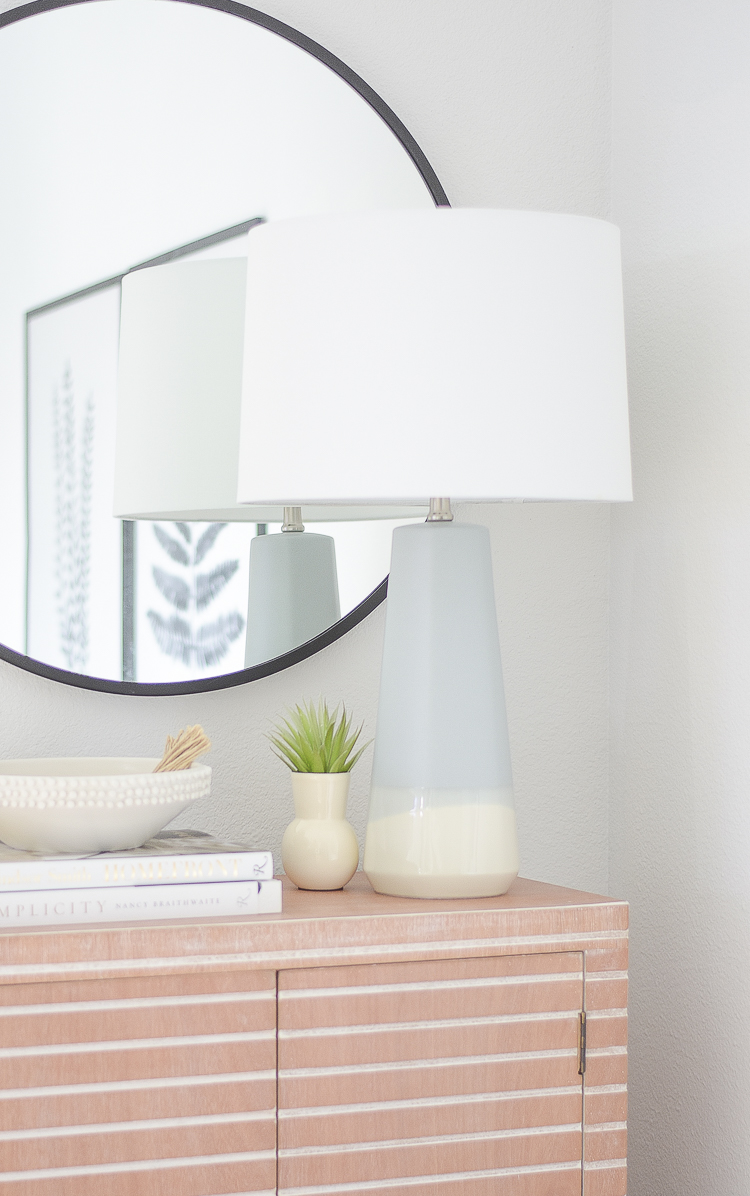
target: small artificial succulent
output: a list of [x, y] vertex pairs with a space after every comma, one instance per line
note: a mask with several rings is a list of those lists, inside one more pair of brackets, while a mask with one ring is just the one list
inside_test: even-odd
[[292, 771], [302, 773], [337, 773], [350, 771], [368, 745], [364, 744], [354, 751], [363, 726], [351, 731], [351, 716], [347, 716], [345, 706], [339, 716], [339, 708], [329, 711], [327, 704], [321, 699], [316, 706], [313, 702], [295, 706], [275, 727], [269, 738], [275, 753]]

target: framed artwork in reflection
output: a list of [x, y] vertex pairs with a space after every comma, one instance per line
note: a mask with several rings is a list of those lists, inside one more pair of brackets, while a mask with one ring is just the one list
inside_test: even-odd
[[[249, 547], [256, 526], [247, 524], [129, 523], [112, 516], [121, 274], [26, 313], [27, 505], [26, 654], [66, 670], [115, 680], [180, 681], [243, 669]], [[180, 258], [243, 255], [245, 235], [259, 220], [251, 220], [169, 252], [134, 269]]]

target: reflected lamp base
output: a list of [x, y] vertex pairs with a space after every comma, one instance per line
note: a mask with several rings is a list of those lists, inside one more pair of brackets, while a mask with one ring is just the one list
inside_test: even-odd
[[339, 620], [340, 609], [334, 541], [332, 537], [301, 531], [290, 531], [277, 534], [257, 536], [251, 541], [245, 667], [251, 667], [282, 655], [313, 639]]

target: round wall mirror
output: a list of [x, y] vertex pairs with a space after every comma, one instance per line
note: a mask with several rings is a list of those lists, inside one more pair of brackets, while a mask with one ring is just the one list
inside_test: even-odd
[[287, 645], [283, 654], [245, 668], [248, 615], [248, 561], [253, 537], [283, 535], [281, 524], [220, 521], [118, 520], [113, 515], [113, 464], [122, 282], [135, 268], [174, 261], [241, 256], [259, 222], [301, 215], [378, 207], [422, 207], [449, 202], [424, 156], [397, 118], [363, 81], [326, 50], [272, 18], [227, 0], [226, 7], [174, 0], [91, 0], [61, 5], [55, 0], [0, 14], [0, 154], [6, 182], [0, 195], [0, 500], [5, 513], [0, 601], [0, 657], [58, 681], [119, 693], [182, 693], [239, 684], [288, 666], [345, 633], [384, 599], [393, 519], [314, 526], [334, 540], [339, 605], [332, 623], [306, 642]]

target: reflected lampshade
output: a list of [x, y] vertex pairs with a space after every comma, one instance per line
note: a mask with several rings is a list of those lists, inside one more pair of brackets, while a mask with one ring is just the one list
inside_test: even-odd
[[[271, 504], [238, 504], [238, 453], [244, 349], [247, 260], [243, 257], [172, 263], [133, 271], [123, 278], [119, 353], [114, 515], [127, 519], [282, 522], [285, 499]], [[337, 506], [302, 509], [303, 520], [328, 522], [357, 518], [402, 518], [422, 513], [419, 505], [390, 505], [386, 511]]]

